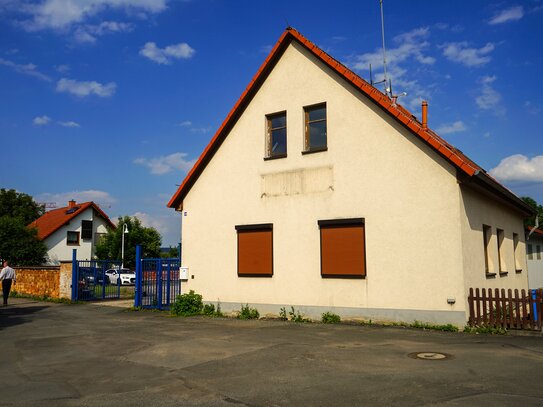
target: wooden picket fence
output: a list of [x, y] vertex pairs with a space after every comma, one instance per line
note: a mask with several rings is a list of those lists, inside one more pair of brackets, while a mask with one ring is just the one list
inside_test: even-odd
[[481, 326], [508, 329], [537, 330], [542, 331], [543, 293], [542, 289], [535, 290], [535, 296], [532, 290], [520, 290], [504, 289], [477, 289], [470, 288], [468, 297], [469, 309], [469, 326]]

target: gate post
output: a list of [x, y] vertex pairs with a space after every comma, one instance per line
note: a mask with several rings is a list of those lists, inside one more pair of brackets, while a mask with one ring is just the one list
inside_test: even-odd
[[162, 265], [162, 259], [158, 258], [157, 261], [158, 265], [157, 270], [157, 276], [156, 280], [157, 290], [157, 308], [162, 311], [163, 299], [163, 287], [162, 270], [163, 272]]
[[142, 301], [141, 295], [142, 293], [142, 277], [143, 279], [142, 270], [141, 249], [141, 245], [136, 245], [136, 271], [135, 269], [136, 275], [135, 296], [135, 300], [134, 307], [141, 307]]
[[77, 258], [77, 249], [73, 249], [72, 254], [72, 283], [71, 290], [72, 288], [71, 297], [72, 301], [77, 301], [78, 299], [78, 289], [79, 285], [78, 281]]

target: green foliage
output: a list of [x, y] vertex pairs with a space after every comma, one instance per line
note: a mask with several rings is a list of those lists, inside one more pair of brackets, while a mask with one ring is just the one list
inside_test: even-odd
[[202, 312], [203, 315], [214, 317], [222, 317], [223, 315], [221, 311], [220, 303], [217, 303], [217, 308], [212, 304], [204, 304]]
[[287, 321], [288, 319], [287, 312], [285, 308], [286, 307], [281, 307], [279, 315], [281, 320]]
[[249, 307], [247, 303], [244, 307], [242, 303], [241, 308], [237, 318], [246, 320], [249, 319], [257, 319], [261, 316], [260, 315], [257, 309]]
[[9, 260], [12, 265], [21, 266], [30, 266], [43, 264], [46, 260], [47, 249], [43, 242], [37, 238], [37, 229], [27, 228], [27, 225], [38, 218], [44, 213], [44, 209], [35, 202], [32, 197], [26, 194], [18, 192], [12, 189], [8, 190], [2, 188], [0, 191], [0, 258]]
[[169, 246], [169, 248], [168, 252], [161, 252], [160, 255], [161, 258], [178, 258], [179, 256], [179, 251], [178, 247], [175, 247]]
[[175, 316], [192, 316], [201, 314], [203, 309], [202, 295], [196, 293], [191, 289], [188, 294], [177, 295], [176, 300], [171, 309], [171, 314]]
[[9, 260], [11, 265], [20, 266], [27, 266], [40, 265], [46, 262], [47, 248], [43, 242], [37, 238], [37, 229], [28, 228], [20, 219], [7, 216], [2, 216], [0, 219], [0, 257]]
[[539, 223], [540, 227], [543, 227], [543, 205], [539, 205], [533, 198], [529, 197], [521, 197], [522, 200], [527, 204], [533, 208], [537, 213], [538, 214], [530, 217], [524, 220], [525, 226], [535, 226], [535, 221], [536, 215], [539, 219]]
[[341, 322], [341, 319], [339, 315], [330, 312], [326, 312], [322, 314], [322, 316], [321, 321], [326, 324], [336, 324]]
[[458, 327], [455, 326], [451, 324], [447, 324], [443, 325], [433, 324], [423, 323], [419, 321], [415, 321], [413, 324], [409, 325], [409, 327], [422, 329], [435, 330], [453, 332], [458, 332]]
[[289, 312], [290, 321], [303, 323], [307, 322], [311, 322], [311, 320], [303, 317], [298, 310], [296, 312], [293, 306], [291, 306], [291, 310]]
[[0, 217], [6, 216], [18, 219], [25, 226], [37, 219], [44, 214], [44, 208], [35, 202], [31, 196], [23, 193], [20, 193], [12, 189], [7, 190], [3, 188], [0, 191]]
[[478, 334], [494, 334], [503, 335], [507, 334], [507, 330], [503, 328], [490, 327], [486, 326], [470, 326], [466, 325], [464, 328], [463, 332], [467, 333]]
[[135, 249], [138, 244], [142, 246], [142, 257], [147, 258], [156, 258], [160, 257], [161, 237], [157, 230], [151, 227], [144, 227], [141, 222], [137, 217], [124, 216], [119, 218], [117, 228], [108, 230], [107, 234], [102, 237], [96, 246], [96, 258], [103, 260], [116, 260], [121, 259], [122, 247], [122, 233], [125, 223], [129, 229], [125, 236], [124, 248], [125, 250], [124, 263], [125, 267], [131, 268], [135, 268]]
[[10, 297], [19, 298], [24, 298], [45, 302], [59, 303], [68, 304], [74, 304], [78, 302], [73, 302], [69, 299], [65, 298], [58, 298], [50, 297], [50, 296], [46, 294], [42, 295], [34, 295], [19, 293], [17, 291], [13, 291], [10, 293]]

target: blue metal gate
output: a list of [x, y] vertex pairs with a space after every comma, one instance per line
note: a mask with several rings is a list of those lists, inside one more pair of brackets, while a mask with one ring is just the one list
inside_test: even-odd
[[135, 305], [137, 307], [161, 309], [159, 310], [169, 309], [171, 304], [181, 292], [180, 265], [180, 258], [141, 258], [141, 249], [138, 245], [136, 248], [136, 282]]
[[121, 267], [121, 261], [93, 260], [77, 261], [75, 251], [72, 262], [72, 301], [87, 301], [111, 299], [116, 299], [120, 298], [120, 286], [121, 280], [119, 277], [113, 285], [107, 272], [112, 269], [117, 270]]

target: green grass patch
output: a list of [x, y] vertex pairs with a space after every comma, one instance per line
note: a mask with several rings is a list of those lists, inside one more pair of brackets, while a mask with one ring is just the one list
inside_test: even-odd
[[238, 314], [237, 318], [240, 319], [246, 320], [253, 319], [257, 319], [261, 316], [256, 308], [252, 308], [247, 304], [244, 306], [242, 303], [241, 308], [241, 309]]
[[339, 315], [330, 312], [327, 312], [323, 313], [321, 318], [321, 322], [327, 324], [336, 324], [341, 322], [341, 319]]

